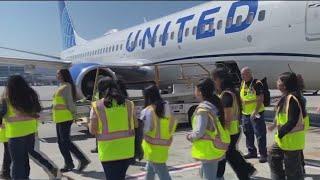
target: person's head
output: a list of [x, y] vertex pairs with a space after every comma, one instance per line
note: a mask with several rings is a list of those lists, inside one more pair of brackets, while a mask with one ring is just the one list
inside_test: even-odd
[[210, 78], [206, 78], [201, 80], [200, 81], [196, 86], [195, 90], [195, 94], [196, 98], [202, 102], [203, 101], [207, 101], [214, 105], [218, 110], [219, 120], [222, 125], [224, 125], [224, 112], [222, 104], [219, 97], [214, 93], [215, 89], [214, 83]]
[[156, 115], [159, 117], [164, 117], [164, 102], [160, 94], [158, 87], [155, 85], [151, 85], [144, 89], [143, 93], [145, 101], [145, 107], [152, 105], [156, 106], [155, 107]]
[[125, 98], [122, 93], [118, 87], [118, 86], [114, 80], [110, 79], [105, 81], [106, 88], [104, 98], [104, 105], [109, 108], [112, 107], [114, 101], [119, 105], [124, 105], [125, 101]]
[[35, 114], [40, 112], [41, 110], [41, 106], [39, 100], [38, 94], [32, 89], [22, 76], [18, 75], [14, 75], [9, 77], [6, 89], [6, 95], [11, 105], [17, 110], [26, 113], [31, 114]]
[[75, 101], [77, 99], [76, 88], [73, 81], [72, 77], [69, 70], [67, 69], [61, 69], [57, 71], [57, 80], [61, 83], [69, 83], [71, 85], [72, 91], [73, 100]]
[[117, 80], [117, 83], [122, 93], [125, 97], [128, 97], [127, 87], [126, 86], [122, 80]]
[[97, 85], [98, 83], [97, 89], [99, 93], [99, 98], [101, 98], [105, 96], [105, 92], [108, 87], [110, 82], [112, 82], [112, 78], [110, 77], [101, 77], [101, 79], [100, 77], [98, 81]]
[[286, 98], [286, 95], [291, 94], [295, 96], [298, 100], [301, 106], [303, 115], [305, 117], [306, 114], [305, 103], [303, 103], [302, 96], [300, 92], [301, 90], [298, 83], [298, 79], [296, 74], [292, 72], [287, 72], [280, 74], [280, 75], [277, 81], [277, 85], [278, 89], [282, 92], [283, 96], [283, 98], [281, 98], [277, 106], [278, 106], [280, 111], [282, 111], [285, 103]]
[[277, 81], [277, 86], [280, 91], [285, 94], [299, 91], [298, 80], [296, 74], [291, 72], [287, 72], [280, 74], [280, 75]]
[[242, 79], [246, 82], [247, 82], [251, 81], [253, 77], [251, 69], [248, 67], [244, 67], [243, 69], [242, 67], [241, 73]]
[[220, 92], [227, 89], [234, 89], [234, 84], [232, 80], [231, 76], [227, 69], [223, 68], [216, 68], [216, 69], [212, 71], [212, 78], [214, 82], [215, 88], [216, 88], [218, 92]]

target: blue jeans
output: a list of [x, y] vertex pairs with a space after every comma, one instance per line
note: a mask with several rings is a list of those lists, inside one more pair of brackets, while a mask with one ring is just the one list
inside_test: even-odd
[[147, 173], [145, 177], [145, 180], [154, 180], [155, 178], [155, 174], [157, 174], [160, 180], [171, 180], [171, 178], [167, 167], [165, 163], [153, 163], [148, 161], [146, 167]]
[[34, 142], [35, 138], [34, 134], [29, 134], [31, 135], [23, 136], [24, 137], [11, 138], [8, 140], [9, 150], [11, 157], [12, 161], [11, 166], [11, 175], [12, 179], [29, 179], [30, 170], [28, 153], [32, 151], [34, 147]]
[[225, 179], [223, 177], [219, 178], [217, 176], [218, 165], [219, 161], [214, 161], [210, 162], [201, 162], [200, 173], [201, 178], [205, 180], [221, 180]]
[[250, 120], [250, 115], [244, 115], [243, 118], [243, 130], [246, 137], [246, 145], [248, 149], [249, 154], [257, 154], [257, 150], [254, 143], [255, 139], [254, 135], [256, 136], [258, 144], [259, 152], [261, 156], [267, 156], [266, 139], [266, 126], [264, 118], [264, 112], [260, 112], [262, 113], [259, 113], [261, 117], [259, 118], [255, 118], [254, 120]]

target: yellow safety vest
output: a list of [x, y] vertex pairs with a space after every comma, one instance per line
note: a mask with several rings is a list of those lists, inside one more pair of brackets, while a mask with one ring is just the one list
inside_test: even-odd
[[278, 129], [279, 130], [283, 125], [287, 123], [288, 119], [288, 115], [289, 105], [290, 99], [292, 98], [297, 101], [298, 104], [300, 109], [300, 115], [298, 123], [296, 125], [290, 132], [280, 139], [277, 132], [275, 135], [275, 141], [279, 147], [283, 150], [292, 151], [299, 150], [303, 150], [305, 145], [305, 124], [304, 119], [302, 113], [302, 109], [300, 104], [296, 97], [292, 95], [288, 95], [287, 99], [286, 100], [284, 112], [279, 112], [279, 110], [277, 110], [276, 115], [276, 122]]
[[59, 123], [68, 121], [72, 121], [74, 119], [73, 115], [70, 110], [67, 109], [66, 101], [61, 95], [62, 91], [66, 85], [62, 85], [56, 92], [53, 97], [53, 105], [52, 114], [52, 118], [55, 123]]
[[149, 106], [146, 108], [152, 112], [152, 130], [144, 134], [144, 139], [142, 143], [142, 145], [144, 153], [144, 159], [151, 162], [158, 163], [164, 163], [168, 160], [168, 156], [169, 148], [172, 142], [172, 138], [173, 134], [175, 131], [177, 123], [176, 122], [172, 116], [163, 118], [158, 118], [155, 112], [155, 110], [153, 106]]
[[4, 122], [3, 122], [1, 126], [0, 124], [0, 142], [8, 142], [8, 137], [7, 139], [6, 134]]
[[130, 101], [126, 101], [125, 105], [120, 106], [113, 102], [113, 106], [110, 108], [105, 108], [103, 99], [91, 103], [94, 110], [98, 117], [98, 135], [96, 136], [98, 143], [98, 147], [99, 161], [104, 162], [127, 159], [134, 157], [134, 145], [135, 137], [134, 132], [133, 109], [130, 105]]
[[[245, 115], [250, 115], [255, 111], [257, 104], [257, 99], [256, 92], [252, 86], [251, 84], [250, 87], [247, 87], [245, 82], [243, 81], [241, 84], [240, 92], [240, 96], [242, 103], [242, 113]], [[262, 103], [260, 108], [259, 111], [260, 112], [264, 111], [264, 104]], [[261, 82], [259, 81], [255, 82], [257, 83]]]
[[[208, 113], [209, 119], [211, 121], [207, 122], [213, 124], [213, 129], [209, 129], [207, 128], [205, 132], [205, 135], [199, 139], [193, 141], [192, 144], [192, 148], [191, 152], [192, 156], [195, 160], [206, 161], [214, 161], [222, 159], [224, 157], [229, 145], [230, 141], [230, 136], [227, 130], [225, 130], [215, 115], [210, 112], [210, 110], [198, 106], [197, 110], [196, 108], [195, 114], [200, 114], [198, 113], [204, 112]], [[194, 130], [194, 128], [196, 124], [195, 116], [193, 116], [192, 121], [192, 127]]]
[[235, 94], [233, 92], [229, 91], [223, 91], [220, 95], [221, 99], [224, 93], [230, 93], [228, 94], [232, 95], [233, 100], [232, 109], [233, 116], [233, 120], [230, 121], [232, 122], [226, 122], [226, 128], [229, 132], [230, 135], [234, 135], [239, 133], [240, 131], [240, 122], [239, 124], [240, 110], [237, 101], [238, 101]]
[[38, 119], [26, 114], [20, 112], [13, 108], [13, 107], [9, 102], [8, 105], [8, 109], [6, 114], [4, 118], [5, 132], [5, 137], [8, 138], [12, 138], [21, 137], [32, 134], [36, 132], [37, 132], [38, 123]]

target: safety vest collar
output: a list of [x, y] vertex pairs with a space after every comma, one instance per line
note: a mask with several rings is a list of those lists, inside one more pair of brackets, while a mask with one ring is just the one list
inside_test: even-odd
[[[100, 118], [98, 119], [101, 121], [102, 125], [102, 133], [97, 135], [97, 140], [100, 141], [105, 141], [117, 139], [125, 138], [134, 136], [134, 131], [131, 127], [131, 120], [129, 108], [128, 111], [128, 130], [124, 130], [112, 132], [109, 132], [108, 121], [106, 114], [104, 103], [104, 99], [102, 99], [96, 102], [98, 112], [96, 112]], [[128, 107], [127, 103], [126, 102], [127, 109]]]

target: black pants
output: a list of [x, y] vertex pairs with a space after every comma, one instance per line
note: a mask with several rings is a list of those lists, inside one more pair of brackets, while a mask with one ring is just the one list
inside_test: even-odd
[[[35, 138], [34, 140], [34, 135], [33, 135], [33, 139], [31, 139], [32, 137], [28, 138], [27, 142], [28, 141], [32, 147], [29, 147], [28, 152], [27, 152], [30, 157], [41, 167], [46, 170], [51, 170], [55, 167], [54, 166], [51, 162], [47, 160], [41, 152], [37, 152], [34, 148]], [[7, 172], [8, 171], [10, 174], [10, 168], [11, 160], [8, 143], [4, 143], [4, 155], [3, 168], [3, 172]], [[19, 153], [19, 149], [12, 149], [18, 153]], [[6, 170], [4, 170], [5, 168]]]
[[277, 144], [274, 144], [271, 149], [268, 156], [269, 165], [271, 170], [271, 179], [274, 180], [302, 180], [304, 179], [301, 161], [301, 150], [295, 151], [286, 151], [279, 148]]
[[106, 178], [106, 180], [125, 180], [126, 172], [128, 168], [131, 161], [130, 159], [127, 159], [123, 160], [115, 161], [105, 162], [101, 162], [103, 167]]
[[65, 162], [66, 167], [67, 166], [74, 166], [73, 161], [71, 155], [71, 153], [75, 155], [77, 159], [81, 161], [81, 160], [86, 159], [86, 158], [76, 145], [73, 143], [72, 142], [70, 138], [70, 132], [73, 121], [65, 121], [67, 122], [58, 123], [57, 122], [56, 127], [58, 142], [60, 152], [61, 152]]
[[10, 175], [10, 171], [11, 159], [9, 151], [8, 144], [9, 143], [5, 142], [3, 143], [4, 147], [3, 161], [2, 166], [2, 174], [5, 175]]
[[229, 136], [231, 137], [231, 141], [227, 151], [226, 154], [226, 159], [223, 160], [219, 162], [218, 166], [217, 177], [223, 177], [225, 171], [226, 161], [230, 164], [232, 168], [235, 172], [237, 176], [240, 180], [248, 180], [250, 179], [249, 174], [250, 170], [254, 167], [244, 159], [241, 154], [237, 149], [237, 143], [240, 136], [240, 133], [237, 134]]
[[11, 155], [12, 163], [11, 175], [12, 179], [28, 179], [29, 177], [30, 172], [29, 159], [28, 152], [30, 152], [34, 147], [34, 138], [35, 138], [34, 134], [31, 134], [26, 136], [14, 138], [10, 138], [8, 142], [10, 155]]

